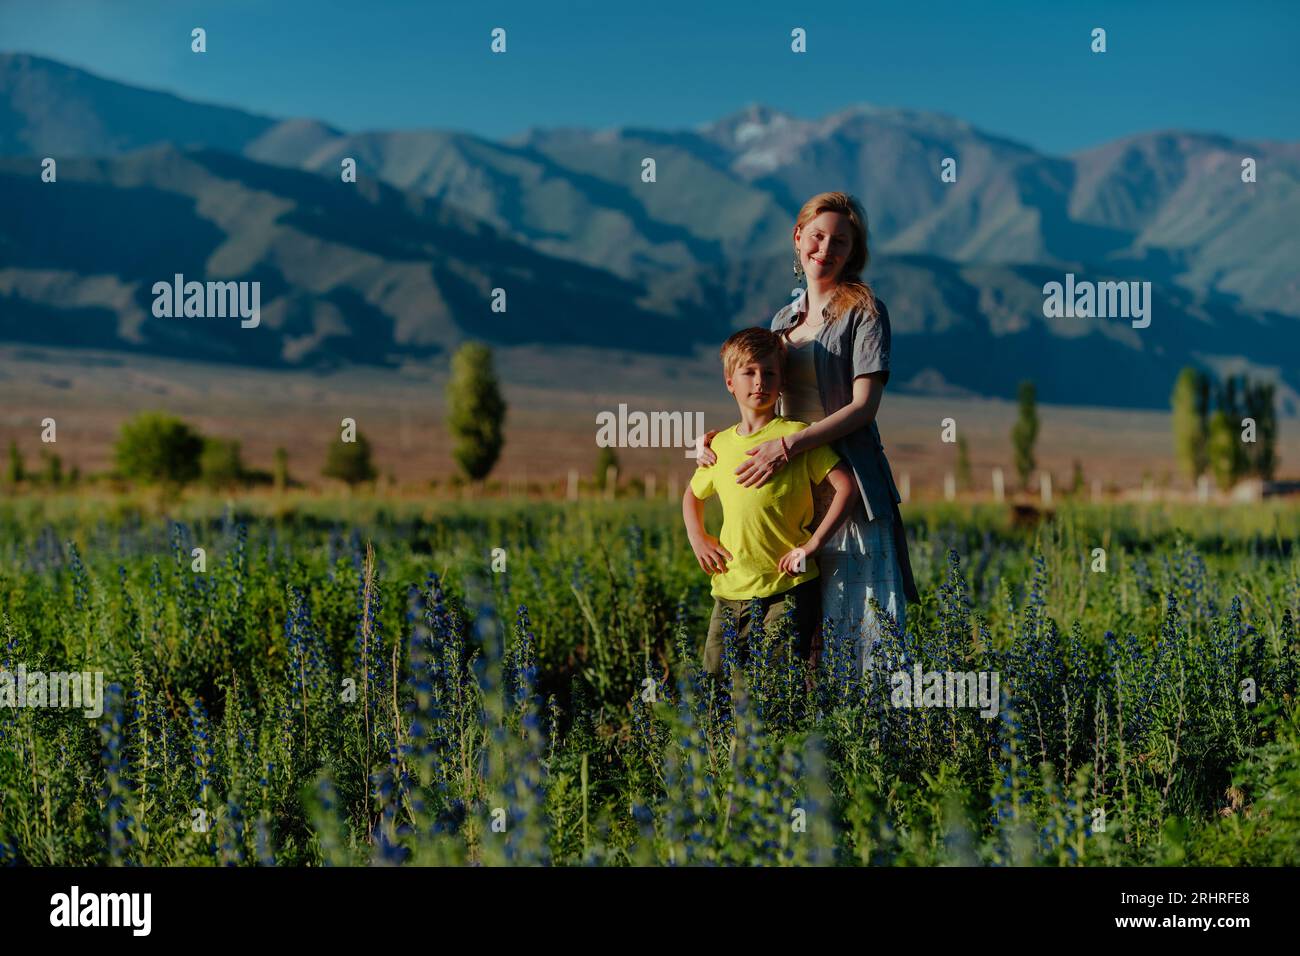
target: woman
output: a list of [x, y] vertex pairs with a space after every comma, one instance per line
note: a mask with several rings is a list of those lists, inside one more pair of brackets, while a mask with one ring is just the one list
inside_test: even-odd
[[[879, 637], [880, 624], [869, 603], [872, 598], [904, 628], [906, 600], [918, 601], [898, 504], [900, 500], [876, 425], [876, 415], [889, 375], [891, 334], [887, 309], [860, 277], [868, 261], [866, 218], [855, 199], [843, 193], [829, 192], [812, 197], [801, 209], [793, 231], [795, 277], [806, 276], [806, 287], [794, 301], [776, 313], [770, 327], [783, 335], [788, 351], [788, 376], [777, 411], [786, 418], [809, 423], [808, 428], [786, 438], [784, 449], [778, 438], [749, 449], [750, 459], [735, 470], [738, 482], [746, 486], [761, 486], [794, 455], [828, 443], [848, 462], [859, 487], [860, 499], [833, 538], [816, 555], [822, 583], [823, 614], [838, 632], [852, 634], [857, 646], [859, 665], [866, 671], [873, 642]], [[830, 500], [823, 492], [817, 495], [814, 524], [820, 520]], [[707, 447], [701, 450], [699, 464], [710, 465], [717, 459]]]

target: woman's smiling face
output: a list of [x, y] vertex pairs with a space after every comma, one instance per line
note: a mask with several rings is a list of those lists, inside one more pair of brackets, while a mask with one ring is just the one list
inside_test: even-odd
[[795, 240], [803, 270], [811, 281], [834, 279], [852, 250], [852, 234], [849, 218], [837, 212], [826, 211], [821, 213], [804, 226], [795, 230]]

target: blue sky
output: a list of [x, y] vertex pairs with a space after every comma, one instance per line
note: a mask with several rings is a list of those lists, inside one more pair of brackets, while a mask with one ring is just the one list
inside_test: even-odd
[[[1016, 2], [1012, 0], [822, 3], [625, 0], [508, 3], [378, 0], [0, 0], [0, 50], [39, 53], [118, 80], [281, 117], [308, 115], [347, 130], [432, 127], [464, 130], [497, 139], [536, 126], [687, 128], [726, 115], [753, 101], [813, 119], [858, 101], [950, 113], [987, 130], [1060, 154], [1140, 131], [1175, 128], [1219, 132], [1243, 138], [1300, 139], [1300, 2]], [[489, 32], [499, 25], [508, 31], [508, 54], [489, 53]], [[191, 54], [189, 32], [196, 25], [208, 30], [208, 54]], [[790, 30], [799, 25], [808, 31], [808, 54], [790, 53]], [[1108, 52], [1090, 53], [1090, 30], [1106, 28]]]

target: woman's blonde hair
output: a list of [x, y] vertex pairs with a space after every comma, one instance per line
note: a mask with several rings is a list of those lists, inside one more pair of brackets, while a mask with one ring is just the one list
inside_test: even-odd
[[867, 217], [854, 197], [842, 192], [824, 192], [814, 196], [803, 205], [796, 219], [796, 226], [802, 229], [823, 212], [835, 212], [847, 217], [852, 237], [852, 247], [840, 271], [836, 288], [828, 305], [831, 321], [838, 319], [854, 307], [861, 306], [872, 319], [878, 315], [876, 298], [868, 284], [860, 277], [869, 260]]

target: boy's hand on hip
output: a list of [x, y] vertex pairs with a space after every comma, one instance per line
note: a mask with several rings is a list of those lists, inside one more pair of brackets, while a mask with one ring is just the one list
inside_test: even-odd
[[733, 557], [714, 535], [705, 534], [697, 539], [691, 539], [691, 546], [702, 569], [709, 574], [726, 572], [726, 561]]

